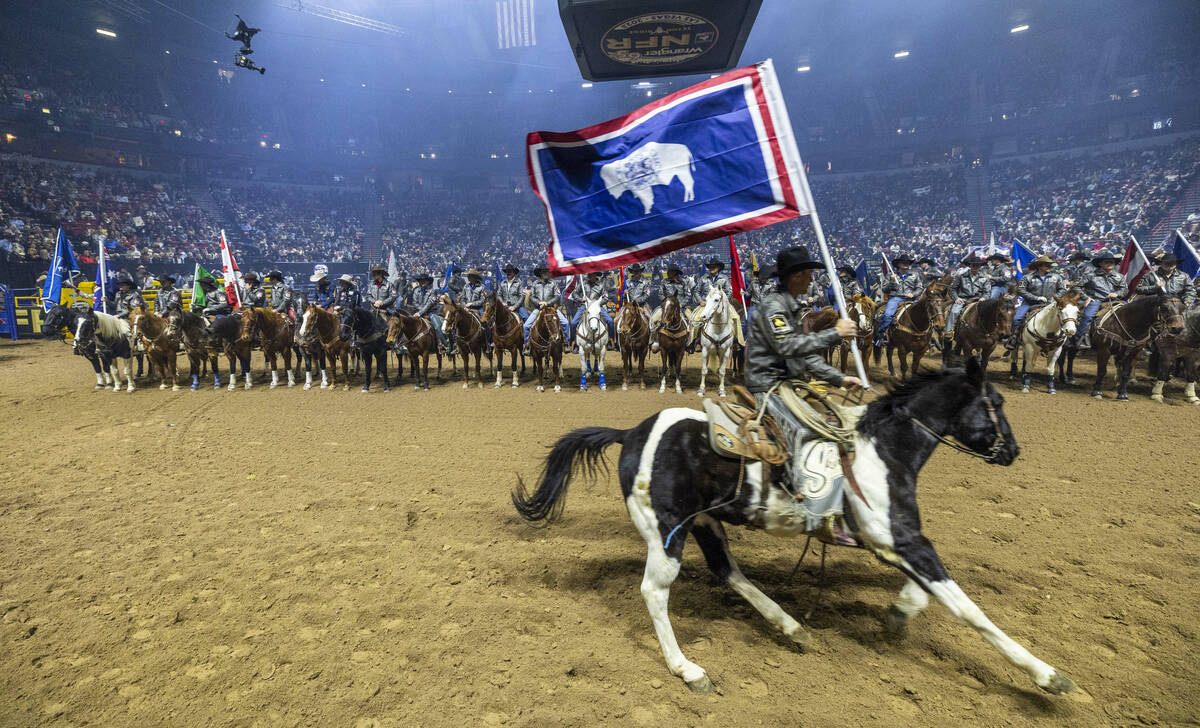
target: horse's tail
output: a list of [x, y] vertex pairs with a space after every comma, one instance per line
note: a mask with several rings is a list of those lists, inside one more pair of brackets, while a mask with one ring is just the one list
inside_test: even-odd
[[602, 454], [609, 445], [622, 441], [628, 431], [605, 427], [586, 427], [569, 432], [556, 442], [546, 460], [537, 489], [529, 494], [522, 479], [518, 477], [517, 489], [511, 494], [513, 503], [522, 518], [530, 522], [544, 521], [552, 522], [560, 518], [564, 505], [563, 501], [574, 471], [578, 468], [588, 479], [593, 479], [599, 470], [608, 470]]

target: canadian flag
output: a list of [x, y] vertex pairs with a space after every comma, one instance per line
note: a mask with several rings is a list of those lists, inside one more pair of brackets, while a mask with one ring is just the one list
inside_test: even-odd
[[1127, 295], [1133, 294], [1141, 278], [1151, 271], [1150, 262], [1135, 238], [1131, 237], [1118, 269], [1123, 277], [1127, 287]]
[[240, 271], [233, 257], [223, 229], [220, 233], [220, 249], [224, 284], [228, 303], [235, 309], [241, 307], [240, 295], [238, 281]]

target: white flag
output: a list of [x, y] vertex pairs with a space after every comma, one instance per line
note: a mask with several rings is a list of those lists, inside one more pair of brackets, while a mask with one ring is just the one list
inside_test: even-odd
[[1136, 240], [1132, 235], [1118, 269], [1124, 278], [1128, 295], [1132, 295], [1142, 277], [1151, 271], [1149, 260]]
[[220, 246], [223, 277], [228, 303], [235, 308], [241, 308], [240, 292], [238, 282], [240, 271], [233, 257], [223, 229], [220, 233]]

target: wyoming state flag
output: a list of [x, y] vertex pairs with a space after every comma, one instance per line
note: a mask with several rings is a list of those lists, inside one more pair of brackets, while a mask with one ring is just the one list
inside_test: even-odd
[[756, 65], [737, 69], [661, 98], [623, 117], [572, 132], [532, 132], [527, 137], [527, 162], [531, 183], [545, 206], [551, 237], [547, 266], [555, 276], [608, 270], [701, 242], [811, 213], [814, 207], [771, 60]]

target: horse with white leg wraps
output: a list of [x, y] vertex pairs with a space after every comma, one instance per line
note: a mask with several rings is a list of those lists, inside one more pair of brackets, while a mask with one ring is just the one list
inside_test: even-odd
[[719, 395], [722, 399], [726, 396], [725, 375], [736, 339], [737, 323], [732, 303], [720, 286], [711, 286], [698, 319], [702, 358], [700, 383], [697, 394], [702, 397], [705, 393], [706, 379], [711, 359], [719, 375]]
[[[1055, 395], [1055, 367], [1068, 340], [1076, 334], [1079, 312], [1077, 291], [1071, 291], [1063, 295], [1052, 299], [1050, 304], [1029, 310], [1019, 330], [1015, 335], [1021, 351], [1022, 392], [1030, 392], [1031, 380], [1031, 367], [1040, 352], [1045, 358], [1048, 378], [1047, 392]], [[1017, 376], [1017, 357], [1014, 352], [1011, 362], [1010, 376]]]
[[604, 360], [608, 345], [608, 330], [601, 313], [603, 303], [602, 299], [586, 299], [585, 309], [576, 331], [576, 344], [581, 360], [580, 391], [587, 391], [587, 379], [594, 369], [597, 374], [600, 390], [606, 390]]
[[[594, 475], [608, 445], [621, 443], [618, 471], [622, 493], [634, 524], [647, 543], [647, 561], [641, 586], [668, 668], [696, 692], [713, 689], [706, 671], [683, 656], [671, 627], [667, 607], [670, 587], [680, 572], [682, 552], [689, 533], [695, 537], [711, 570], [754, 606], [773, 625], [801, 648], [811, 640], [804, 627], [744, 577], [729, 548], [723, 524], [763, 529], [785, 537], [805, 532], [804, 522], [796, 518], [796, 496], [781, 483], [787, 482], [782, 467], [721, 457], [709, 445], [705, 412], [682, 408], [666, 409], [629, 430], [590, 426], [564, 435], [550, 451], [536, 491], [530, 494], [520, 482], [512, 498], [519, 514], [529, 522], [551, 521], [561, 515], [565, 493], [575, 470]], [[916, 477], [939, 443], [944, 441], [991, 464], [1010, 465], [1020, 452], [1002, 409], [1003, 401], [974, 358], [966, 368], [919, 375], [867, 407], [853, 430], [852, 445], [857, 456], [851, 469], [859, 488], [844, 493], [845, 522], [854, 538], [881, 561], [902, 571], [909, 579], [885, 616], [889, 632], [902, 635], [909, 620], [926, 607], [930, 593], [960, 620], [971, 626], [1047, 693], [1075, 692], [1074, 682], [999, 630], [951, 579], [929, 540], [922, 534], [916, 496]]]

